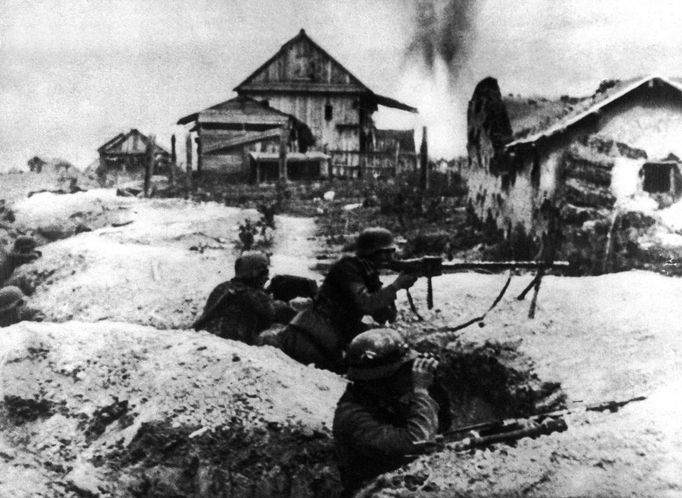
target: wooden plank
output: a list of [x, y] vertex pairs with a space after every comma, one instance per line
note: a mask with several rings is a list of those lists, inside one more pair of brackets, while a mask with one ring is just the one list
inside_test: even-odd
[[267, 83], [251, 83], [239, 88], [240, 93], [248, 96], [249, 92], [256, 91], [298, 92], [323, 93], [335, 93], [356, 94], [367, 93], [367, 90], [358, 85], [348, 84], [335, 84], [302, 82], [273, 82]]
[[287, 170], [287, 148], [288, 128], [280, 129], [279, 158], [279, 179], [282, 180], [287, 181], [288, 177]]
[[231, 138], [219, 139], [207, 146], [201, 151], [204, 153], [210, 153], [219, 150], [241, 146], [259, 142], [270, 139], [280, 138], [281, 128], [274, 128], [276, 129], [267, 130], [263, 132], [254, 133], [244, 136], [240, 136]]
[[253, 115], [240, 112], [208, 111], [204, 111], [199, 114], [198, 122], [201, 124], [216, 123], [235, 123], [247, 125], [267, 125], [280, 126], [288, 123], [289, 117], [285, 115]]

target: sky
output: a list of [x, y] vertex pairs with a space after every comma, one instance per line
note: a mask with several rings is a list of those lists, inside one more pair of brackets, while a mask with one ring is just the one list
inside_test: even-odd
[[[671, 0], [335, 0], [95, 0], [44, 1], [0, 0], [0, 170], [25, 167], [31, 156], [60, 157], [82, 168], [97, 158], [96, 148], [121, 132], [136, 128], [168, 147], [172, 133], [179, 134], [179, 144], [187, 130], [174, 124], [182, 117], [235, 96], [231, 90], [302, 29], [374, 91], [420, 108], [419, 116], [383, 108], [374, 116], [378, 127], [427, 129], [431, 157], [450, 157], [466, 153], [466, 106], [476, 83], [488, 75], [497, 78], [503, 93], [556, 96], [592, 94], [601, 80], [651, 74], [682, 76], [682, 2]], [[470, 22], [460, 34], [463, 48], [455, 62], [428, 67], [410, 47], [418, 32], [417, 10], [430, 2], [439, 14], [449, 2], [468, 8]], [[442, 17], [434, 36], [451, 29]]]

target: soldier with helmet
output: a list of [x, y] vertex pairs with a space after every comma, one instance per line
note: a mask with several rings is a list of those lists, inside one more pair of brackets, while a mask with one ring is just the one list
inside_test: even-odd
[[409, 456], [418, 453], [415, 443], [433, 439], [439, 427], [439, 406], [430, 393], [438, 363], [435, 358], [419, 357], [407, 344], [399, 332], [391, 329], [373, 329], [356, 336], [350, 344], [347, 355], [348, 369], [347, 376], [350, 381], [336, 408], [333, 425], [333, 431], [339, 468], [345, 496], [350, 496], [370, 479], [399, 467], [410, 460]]
[[41, 256], [41, 252], [36, 249], [36, 241], [32, 237], [23, 235], [16, 238], [11, 252], [7, 253], [0, 246], [0, 285], [11, 277], [15, 269], [24, 264], [30, 263]]
[[43, 321], [44, 315], [39, 311], [25, 305], [25, 297], [22, 291], [18, 287], [12, 286], [7, 286], [0, 289], [0, 327], [5, 327], [23, 321]]
[[342, 258], [331, 267], [311, 307], [298, 314], [280, 336], [282, 350], [297, 361], [341, 373], [345, 372], [344, 352], [353, 338], [368, 328], [361, 320], [368, 314], [379, 324], [395, 321], [397, 311], [394, 303], [398, 289], [410, 288], [417, 279], [416, 275], [401, 272], [391, 284], [384, 287], [379, 278], [379, 270], [391, 262], [396, 249], [391, 232], [383, 228], [367, 228], [357, 238], [356, 255]]
[[257, 344], [259, 335], [275, 323], [286, 323], [296, 314], [285, 302], [275, 301], [263, 288], [269, 277], [269, 262], [267, 256], [259, 251], [245, 251], [235, 262], [235, 274], [234, 278], [217, 286], [209, 296], [202, 315], [192, 326], [197, 330], [206, 330], [227, 339], [238, 340], [252, 345]]

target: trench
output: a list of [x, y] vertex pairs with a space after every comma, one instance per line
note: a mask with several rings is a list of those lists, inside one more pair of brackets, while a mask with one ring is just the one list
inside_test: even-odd
[[[137, 497], [210, 497], [337, 497], [341, 495], [340, 479], [336, 467], [332, 435], [329, 429], [315, 431], [300, 425], [267, 423], [260, 427], [248, 427], [237, 417], [211, 430], [191, 426], [174, 427], [165, 422], [144, 423], [129, 445], [95, 457], [96, 465], [107, 464], [110, 468], [119, 470], [113, 480], [126, 483], [125, 494]], [[416, 345], [423, 352], [437, 353], [442, 359], [436, 379], [449, 400], [448, 420], [446, 429], [498, 418], [521, 417], [535, 412], [563, 408], [565, 399], [558, 383], [542, 382], [533, 371], [532, 363], [516, 350], [515, 345], [489, 342], [481, 344], [452, 343], [443, 347], [425, 340]], [[382, 486], [404, 488], [419, 484], [418, 476], [406, 475], [397, 481], [384, 480]]]

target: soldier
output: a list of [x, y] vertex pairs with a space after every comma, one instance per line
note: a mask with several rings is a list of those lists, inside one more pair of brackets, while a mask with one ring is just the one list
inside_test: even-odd
[[232, 280], [219, 284], [210, 294], [202, 315], [193, 326], [195, 330], [206, 330], [227, 339], [239, 340], [251, 345], [257, 344], [259, 334], [275, 323], [286, 323], [296, 314], [285, 302], [275, 300], [262, 289], [269, 278], [268, 257], [259, 251], [246, 251], [235, 262], [235, 276]]
[[7, 253], [0, 246], [0, 285], [11, 277], [15, 269], [24, 264], [29, 263], [41, 256], [41, 252], [36, 250], [36, 242], [32, 237], [26, 236], [19, 236], [15, 241], [11, 252]]
[[39, 311], [33, 308], [26, 306], [24, 301], [25, 297], [22, 291], [18, 287], [12, 286], [8, 286], [0, 289], [0, 327], [5, 327], [23, 321], [44, 321], [44, 315]]
[[430, 440], [435, 436], [439, 424], [438, 417], [439, 405], [429, 394], [438, 362], [433, 358], [417, 357], [397, 331], [390, 329], [372, 329], [355, 337], [348, 348], [348, 378], [350, 382], [338, 403], [334, 416], [333, 431], [339, 468], [345, 496], [350, 496], [368, 480], [399, 467], [410, 461], [409, 456], [417, 454], [415, 443]]
[[383, 228], [368, 228], [359, 235], [357, 242], [356, 255], [342, 258], [331, 267], [313, 303], [312, 307], [298, 314], [280, 336], [281, 347], [285, 353], [304, 364], [310, 364], [339, 373], [345, 372], [344, 353], [352, 339], [369, 327], [362, 322], [364, 315], [370, 315], [379, 324], [395, 321], [397, 311], [394, 303], [397, 290], [410, 288], [418, 277], [414, 275], [402, 272], [389, 286], [383, 287], [378, 274], [379, 269], [387, 266], [393, 258], [396, 249], [391, 232]]

